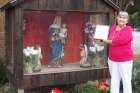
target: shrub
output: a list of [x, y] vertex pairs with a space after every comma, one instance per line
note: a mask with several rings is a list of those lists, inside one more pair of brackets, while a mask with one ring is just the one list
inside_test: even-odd
[[133, 72], [132, 81], [133, 93], [140, 93], [140, 62], [138, 62], [134, 61], [133, 66]]
[[4, 65], [4, 59], [0, 58], [0, 84], [4, 84], [8, 82], [8, 80], [6, 74], [6, 67]]
[[139, 62], [140, 62], [140, 54], [135, 54], [134, 57], [134, 61]]
[[97, 87], [92, 85], [93, 84], [91, 84], [87, 82], [88, 83], [85, 83], [77, 84], [74, 89], [75, 89], [75, 93], [98, 93]]
[[110, 85], [105, 82], [100, 82], [97, 80], [95, 81], [89, 81], [86, 83], [82, 83], [75, 86], [75, 93], [110, 93], [109, 89], [110, 87]]

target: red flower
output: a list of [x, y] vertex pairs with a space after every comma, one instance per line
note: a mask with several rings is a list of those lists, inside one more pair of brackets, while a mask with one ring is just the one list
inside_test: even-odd
[[53, 88], [51, 91], [51, 93], [63, 93], [60, 89], [56, 88]]
[[109, 88], [109, 84], [105, 83], [106, 82], [102, 82], [97, 85], [99, 86], [97, 86], [100, 91], [105, 91]]

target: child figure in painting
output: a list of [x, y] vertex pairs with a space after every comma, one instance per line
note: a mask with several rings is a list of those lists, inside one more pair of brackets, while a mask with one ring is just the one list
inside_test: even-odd
[[66, 24], [63, 24], [60, 30], [59, 37], [60, 35], [62, 44], [64, 44], [65, 45], [67, 37], [67, 33], [68, 29], [66, 28]]
[[63, 24], [60, 30], [60, 31], [59, 35], [61, 39], [62, 47], [61, 60], [60, 64], [63, 66], [63, 63], [62, 63], [64, 55], [64, 49], [66, 42], [67, 38], [67, 34], [68, 28], [67, 30], [66, 24]]

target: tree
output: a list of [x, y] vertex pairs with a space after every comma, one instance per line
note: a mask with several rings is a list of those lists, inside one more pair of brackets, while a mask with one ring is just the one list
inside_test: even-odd
[[134, 6], [129, 6], [128, 8], [128, 12], [131, 14], [136, 13], [134, 12], [140, 11], [140, 7], [139, 3], [140, 5], [140, 0], [134, 0]]
[[137, 27], [140, 28], [140, 8], [139, 3], [140, 5], [140, 0], [134, 0], [134, 6], [129, 6], [127, 11], [128, 11], [130, 15], [130, 19], [129, 23], [133, 25], [133, 27]]

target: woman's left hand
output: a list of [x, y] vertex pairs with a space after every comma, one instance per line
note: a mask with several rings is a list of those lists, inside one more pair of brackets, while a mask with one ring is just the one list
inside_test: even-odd
[[111, 44], [112, 42], [112, 40], [102, 40], [103, 42], [107, 44]]
[[97, 39], [96, 38], [95, 43], [99, 45], [103, 45], [105, 43], [101, 40]]

